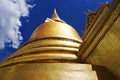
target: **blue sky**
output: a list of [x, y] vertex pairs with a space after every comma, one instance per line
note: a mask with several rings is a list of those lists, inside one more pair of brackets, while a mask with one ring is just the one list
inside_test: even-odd
[[[0, 29], [1, 33], [0, 38], [0, 45], [2, 44], [4, 46], [0, 46], [0, 62], [1, 61], [7, 57], [15, 51], [17, 50], [18, 46], [19, 46], [24, 43], [28, 40], [32, 33], [35, 29], [35, 28], [44, 22], [46, 18], [51, 16], [53, 12], [54, 8], [56, 8], [57, 12], [61, 19], [62, 19], [66, 22], [71, 25], [77, 30], [81, 37], [85, 27], [86, 15], [83, 13], [87, 12], [88, 9], [92, 11], [100, 7], [100, 3], [112, 2], [112, 0], [25, 0], [11, 0], [13, 2], [8, 2], [10, 1], [8, 0], [5, 1], [9, 1], [7, 2], [4, 1], [6, 0], [0, 0], [0, 5], [3, 3], [4, 4], [6, 4], [1, 7], [1, 5], [0, 8], [0, 21], [2, 21], [0, 24]], [[7, 32], [11, 32], [12, 33], [12, 29], [14, 33], [12, 34], [10, 36], [10, 33], [7, 34]], [[3, 27], [3, 22], [6, 25], [4, 26]], [[6, 6], [8, 3], [10, 6]], [[4, 17], [2, 19], [2, 16], [6, 16]], [[13, 7], [10, 7], [11, 5]], [[13, 14], [17, 13], [16, 14], [16, 15]], [[13, 22], [10, 21], [13, 20]], [[9, 14], [4, 14], [7, 13]], [[7, 16], [9, 17], [6, 17]], [[4, 35], [5, 34], [7, 35]]]

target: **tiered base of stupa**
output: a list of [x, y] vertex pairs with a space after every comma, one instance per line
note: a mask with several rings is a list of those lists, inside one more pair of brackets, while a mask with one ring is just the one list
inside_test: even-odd
[[20, 80], [98, 80], [97, 77], [96, 72], [92, 70], [92, 68], [90, 64], [85, 64], [69, 63], [32, 63], [28, 64], [27, 62], [27, 64], [23, 63], [25, 64], [20, 64], [9, 66], [5, 66], [7, 67], [0, 68], [0, 80], [17, 80], [15, 79]]

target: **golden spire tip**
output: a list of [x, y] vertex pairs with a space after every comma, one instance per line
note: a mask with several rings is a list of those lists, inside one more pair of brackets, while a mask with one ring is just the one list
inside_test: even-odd
[[56, 19], [60, 20], [60, 19], [57, 13], [56, 8], [54, 8], [54, 11], [51, 17], [51, 19]]

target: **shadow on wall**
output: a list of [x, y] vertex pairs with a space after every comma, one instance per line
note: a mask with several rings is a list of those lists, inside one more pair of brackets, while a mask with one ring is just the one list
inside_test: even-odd
[[98, 80], [117, 80], [114, 74], [110, 71], [104, 67], [102, 66], [93, 65], [93, 70], [95, 70], [97, 74], [98, 78]]

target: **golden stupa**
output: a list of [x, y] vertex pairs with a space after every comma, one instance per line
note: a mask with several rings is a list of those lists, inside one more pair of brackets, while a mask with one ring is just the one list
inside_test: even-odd
[[[56, 10], [54, 10], [54, 12], [51, 18], [47, 18], [46, 21], [35, 30], [29, 40], [23, 45], [14, 53], [9, 57], [2, 62], [0, 64], [0, 80], [74, 80], [79, 80], [80, 78], [84, 78], [81, 80], [97, 80], [96, 73], [91, 69], [91, 65], [85, 64], [81, 64], [77, 63], [78, 58], [76, 55], [76, 54], [79, 50], [79, 48], [82, 42], [82, 40], [75, 29], [71, 26], [66, 23], [62, 20], [60, 19], [56, 12]], [[85, 76], [89, 76], [90, 77], [85, 77]], [[87, 70], [88, 72], [88, 73], [86, 72]]]

